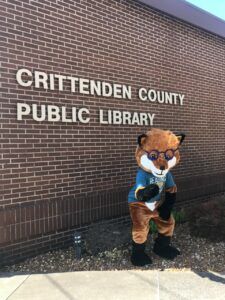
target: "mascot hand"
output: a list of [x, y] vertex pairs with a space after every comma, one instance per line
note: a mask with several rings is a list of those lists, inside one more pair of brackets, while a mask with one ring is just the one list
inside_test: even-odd
[[138, 190], [137, 194], [136, 195], [138, 201], [142, 201], [145, 202], [156, 196], [159, 192], [159, 188], [158, 185], [154, 184], [151, 184], [147, 186], [143, 189]]
[[172, 193], [166, 192], [165, 195], [165, 200], [161, 206], [159, 207], [158, 208], [159, 215], [163, 220], [167, 220], [169, 219], [174, 205], [176, 200], [176, 193]]

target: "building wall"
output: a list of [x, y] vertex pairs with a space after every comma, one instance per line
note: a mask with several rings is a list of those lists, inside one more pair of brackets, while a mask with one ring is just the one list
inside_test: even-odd
[[[0, 205], [0, 248], [5, 261], [33, 254], [37, 251], [49, 249], [53, 244], [59, 246], [68, 240], [72, 229], [105, 218], [120, 218], [128, 213], [126, 194], [135, 179], [136, 165], [134, 157], [137, 136], [150, 128], [150, 126], [124, 125], [104, 125], [99, 122], [99, 109], [155, 113], [154, 126], [186, 133], [186, 139], [181, 150], [182, 161], [173, 171], [179, 189], [178, 198], [181, 204], [198, 197], [206, 197], [210, 194], [225, 191], [225, 143], [224, 136], [225, 120], [224, 116], [225, 74], [225, 40], [217, 36], [156, 11], [134, 0], [80, 0], [8, 1], [2, 0], [1, 5], [2, 22], [1, 33], [1, 81], [0, 124], [1, 145], [0, 184], [1, 188]], [[87, 95], [70, 92], [69, 87], [62, 91], [20, 86], [16, 80], [16, 71], [21, 68], [26, 68], [32, 71], [37, 70], [56, 74], [69, 75], [114, 83], [120, 83], [132, 86], [132, 100]], [[21, 120], [17, 120], [17, 102], [29, 104], [87, 107], [90, 111], [90, 123], [36, 122], [29, 116]], [[185, 94], [184, 105], [159, 104], [138, 100], [137, 91], [141, 87]]]

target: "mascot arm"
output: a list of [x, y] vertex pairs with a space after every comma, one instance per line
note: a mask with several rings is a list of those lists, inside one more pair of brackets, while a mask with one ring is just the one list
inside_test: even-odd
[[159, 207], [158, 208], [159, 215], [163, 220], [167, 220], [169, 219], [173, 208], [176, 200], [176, 193], [177, 189], [175, 185], [174, 187], [170, 188], [171, 189], [166, 190], [165, 195], [165, 199], [161, 206]]
[[154, 184], [148, 184], [148, 181], [146, 177], [146, 173], [141, 169], [139, 169], [137, 173], [136, 180], [136, 185], [135, 196], [138, 201], [146, 202], [147, 201], [152, 200], [150, 199], [154, 197], [159, 193], [159, 189], [158, 185]]
[[159, 215], [163, 220], [167, 220], [169, 219], [173, 208], [176, 200], [176, 197], [177, 187], [175, 183], [172, 175], [170, 171], [167, 175], [166, 182], [165, 200], [164, 201], [160, 207], [158, 207]]
[[135, 192], [137, 200], [140, 201], [145, 202], [151, 200], [151, 198], [153, 198], [159, 193], [159, 189], [158, 185], [154, 184], [151, 184], [145, 187], [139, 187]]

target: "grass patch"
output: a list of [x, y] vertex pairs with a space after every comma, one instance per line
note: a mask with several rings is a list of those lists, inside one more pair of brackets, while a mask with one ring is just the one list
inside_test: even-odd
[[186, 218], [185, 212], [182, 210], [178, 211], [174, 210], [173, 212], [172, 210], [172, 214], [175, 220], [176, 225], [177, 224], [181, 224], [185, 222], [186, 222], [187, 219]]

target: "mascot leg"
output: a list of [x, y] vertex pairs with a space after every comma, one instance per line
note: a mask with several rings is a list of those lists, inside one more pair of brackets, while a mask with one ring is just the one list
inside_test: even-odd
[[149, 221], [151, 217], [151, 213], [149, 209], [146, 207], [144, 203], [134, 202], [129, 204], [130, 213], [133, 224], [132, 229], [132, 250], [131, 261], [133, 265], [138, 266], [142, 266], [147, 265], [152, 263], [151, 259], [150, 258], [145, 252], [145, 246], [149, 230]]
[[173, 234], [175, 223], [174, 219], [171, 214], [169, 220], [164, 220], [160, 217], [159, 216], [154, 218], [153, 219], [157, 226], [158, 230], [158, 237], [156, 238], [155, 243], [153, 249], [154, 253], [155, 253], [161, 257], [172, 260], [178, 255], [180, 254], [180, 251], [174, 247], [173, 248], [170, 244], [171, 242], [171, 238]]

